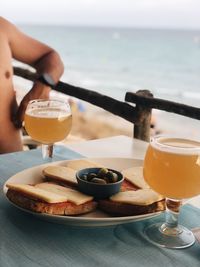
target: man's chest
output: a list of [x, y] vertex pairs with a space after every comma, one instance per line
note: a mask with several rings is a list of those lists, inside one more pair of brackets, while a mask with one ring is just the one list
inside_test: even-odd
[[5, 77], [6, 79], [10, 77], [11, 76], [13, 72], [12, 67], [12, 55], [8, 41], [3, 38], [0, 33], [0, 79], [4, 78]]

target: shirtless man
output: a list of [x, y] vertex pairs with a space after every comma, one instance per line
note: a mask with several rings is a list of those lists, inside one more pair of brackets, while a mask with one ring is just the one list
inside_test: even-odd
[[18, 108], [17, 104], [13, 83], [13, 74], [12, 59], [15, 59], [21, 62], [28, 64], [36, 69], [39, 78], [40, 76], [47, 73], [53, 80], [56, 84], [58, 82], [63, 72], [64, 68], [63, 64], [57, 52], [48, 46], [24, 34], [11, 23], [0, 16], [0, 154], [22, 150], [22, 145], [20, 131], [20, 127], [23, 120], [25, 109], [29, 100], [40, 98], [48, 98], [51, 87], [41, 80], [36, 80], [33, 85], [32, 89], [25, 95]]

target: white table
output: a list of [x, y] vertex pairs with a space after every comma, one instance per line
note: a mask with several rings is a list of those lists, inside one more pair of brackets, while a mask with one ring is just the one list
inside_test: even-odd
[[148, 143], [143, 141], [120, 135], [121, 136], [117, 136], [111, 137], [98, 139], [96, 140], [84, 141], [76, 143], [71, 144], [67, 144], [67, 147], [87, 157], [113, 157], [128, 158], [132, 158], [143, 159], [146, 150], [148, 145]]

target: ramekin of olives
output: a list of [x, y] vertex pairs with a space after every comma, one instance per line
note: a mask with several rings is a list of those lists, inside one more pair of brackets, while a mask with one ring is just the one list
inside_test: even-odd
[[99, 199], [104, 199], [109, 197], [119, 192], [120, 190], [121, 185], [124, 179], [122, 174], [118, 171], [112, 169], [106, 168], [88, 168], [78, 171], [76, 174], [79, 190], [84, 193], [90, 195], [94, 196], [94, 198]]

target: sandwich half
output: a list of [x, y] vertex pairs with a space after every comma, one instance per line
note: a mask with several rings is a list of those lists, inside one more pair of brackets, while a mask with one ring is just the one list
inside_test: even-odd
[[54, 182], [64, 186], [69, 187], [76, 188], [78, 184], [76, 178], [76, 170], [73, 169], [68, 167], [62, 166], [48, 166], [44, 168], [42, 173], [47, 181]]
[[105, 212], [106, 212], [114, 216], [127, 216], [138, 215], [162, 211], [165, 209], [165, 202], [164, 197], [158, 194], [151, 189], [149, 188], [147, 189], [143, 189], [127, 191], [120, 192], [112, 196], [108, 199], [100, 200], [99, 203], [99, 208]]
[[17, 184], [7, 184], [8, 189], [6, 194], [9, 200], [15, 204], [25, 209], [36, 212], [40, 213], [44, 213], [56, 215], [78, 215], [87, 213], [92, 211], [96, 209], [97, 203], [93, 199], [93, 197], [83, 194], [75, 190], [58, 185], [49, 183], [42, 183], [37, 185]]

